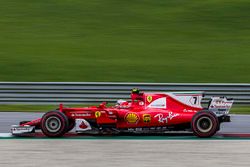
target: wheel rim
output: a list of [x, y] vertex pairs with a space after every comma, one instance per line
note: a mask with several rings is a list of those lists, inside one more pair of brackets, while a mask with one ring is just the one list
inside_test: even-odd
[[207, 117], [202, 117], [198, 119], [197, 122], [197, 126], [198, 130], [204, 133], [206, 133], [210, 131], [212, 129], [213, 125], [211, 118]]
[[59, 118], [54, 116], [50, 117], [45, 121], [45, 123], [46, 129], [50, 132], [54, 133], [52, 132], [57, 132], [61, 127], [61, 122]]

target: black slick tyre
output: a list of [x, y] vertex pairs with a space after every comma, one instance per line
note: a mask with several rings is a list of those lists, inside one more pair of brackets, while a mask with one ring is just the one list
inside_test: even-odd
[[75, 120], [71, 120], [70, 118], [69, 123], [69, 124], [67, 132], [71, 131], [75, 126]]
[[69, 126], [69, 121], [65, 114], [59, 111], [51, 111], [44, 114], [41, 120], [41, 129], [44, 134], [45, 135], [49, 137], [60, 137], [64, 135], [67, 131]]
[[192, 130], [195, 136], [202, 137], [200, 138], [205, 138], [212, 137], [218, 130], [220, 125], [218, 119], [214, 113], [207, 111], [201, 111], [199, 112], [198, 112], [193, 116], [191, 124]]

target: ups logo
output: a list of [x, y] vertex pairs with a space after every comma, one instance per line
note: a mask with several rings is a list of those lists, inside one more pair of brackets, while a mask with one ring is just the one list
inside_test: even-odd
[[150, 123], [151, 121], [151, 115], [149, 114], [143, 114], [143, 122], [146, 123]]

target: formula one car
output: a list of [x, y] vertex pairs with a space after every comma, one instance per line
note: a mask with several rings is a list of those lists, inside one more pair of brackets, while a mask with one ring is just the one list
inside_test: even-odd
[[103, 134], [108, 133], [112, 134], [127, 133], [164, 133], [167, 131], [192, 131], [195, 136], [202, 137], [212, 137], [220, 128], [220, 124], [223, 122], [230, 122], [229, 111], [233, 103], [233, 99], [228, 99], [225, 97], [212, 97], [209, 104], [208, 108], [202, 108], [201, 101], [203, 96], [203, 92], [176, 92], [146, 93], [142, 93], [137, 89], [133, 89], [131, 95], [131, 101], [119, 100], [117, 104], [108, 108], [104, 102], [97, 106], [78, 108], [72, 108], [64, 107], [61, 103], [59, 109], [45, 113], [41, 118], [31, 121], [24, 121], [17, 125], [13, 125], [11, 131], [13, 135], [19, 135], [29, 133], [33, 133], [39, 129], [48, 137], [61, 137], [66, 133], [74, 129], [76, 133], [92, 133]]

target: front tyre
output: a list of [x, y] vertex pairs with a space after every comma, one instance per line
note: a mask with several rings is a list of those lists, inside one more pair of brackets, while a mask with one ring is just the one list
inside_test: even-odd
[[193, 116], [191, 124], [193, 133], [197, 136], [203, 138], [210, 137], [214, 135], [217, 131], [219, 126], [219, 122], [218, 119], [214, 113], [207, 111], [202, 111], [197, 113]]
[[75, 120], [73, 120], [69, 119], [69, 125], [67, 131], [68, 132], [72, 130], [75, 126]]
[[51, 111], [44, 114], [41, 120], [41, 129], [44, 134], [49, 137], [60, 137], [64, 135], [67, 131], [68, 130], [69, 122], [68, 118], [66, 117], [64, 113], [57, 111]]

